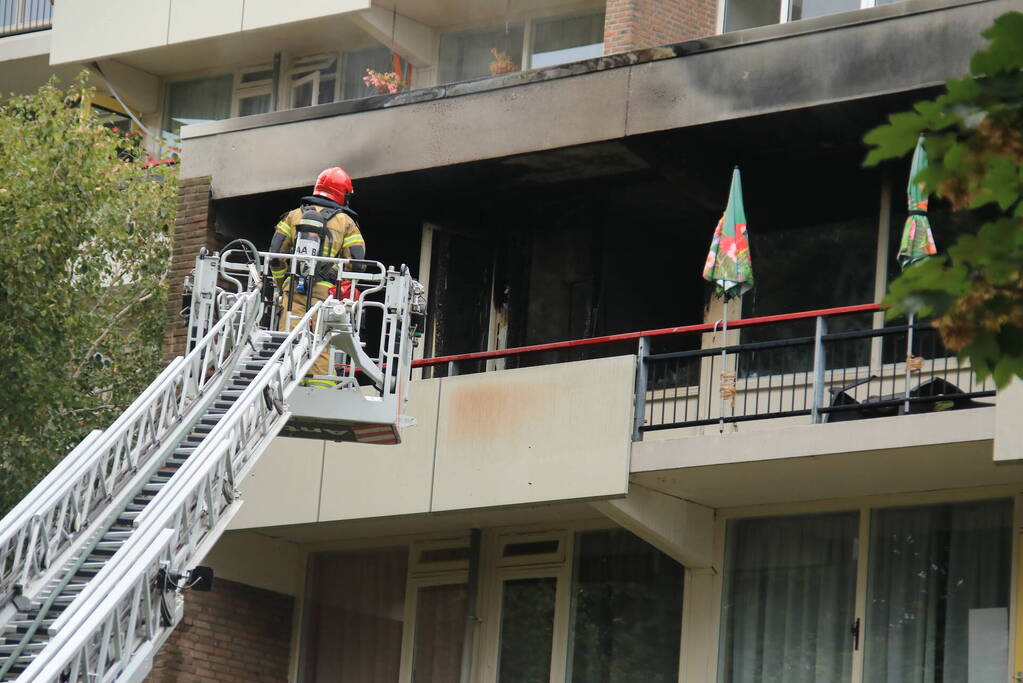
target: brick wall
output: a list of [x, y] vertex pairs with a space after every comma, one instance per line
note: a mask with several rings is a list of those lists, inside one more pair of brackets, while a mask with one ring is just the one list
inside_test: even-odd
[[194, 261], [200, 247], [214, 249], [218, 246], [214, 230], [211, 200], [211, 178], [207, 177], [183, 179], [179, 182], [177, 211], [174, 229], [164, 355], [167, 360], [183, 353], [186, 339], [185, 321], [180, 317], [183, 278], [194, 268]]
[[186, 592], [183, 619], [155, 657], [153, 671], [146, 679], [147, 683], [282, 683], [287, 682], [292, 615], [294, 599], [290, 596], [216, 578], [213, 589], [209, 592]]
[[716, 24], [717, 0], [607, 0], [604, 35], [604, 53], [609, 54], [638, 49], [666, 45], [715, 34]]

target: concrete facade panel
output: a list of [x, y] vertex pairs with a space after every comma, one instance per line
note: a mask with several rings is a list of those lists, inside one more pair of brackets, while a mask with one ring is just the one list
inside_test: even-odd
[[230, 524], [229, 529], [238, 529], [273, 526], [316, 521], [324, 445], [322, 441], [281, 437], [274, 440], [244, 481], [238, 483], [245, 503]]
[[170, 11], [168, 43], [182, 42], [221, 35], [241, 30], [244, 0], [218, 0], [212, 3], [204, 0], [173, 0]]
[[226, 579], [292, 596], [299, 595], [304, 578], [302, 554], [297, 544], [249, 531], [225, 533], [201, 562], [214, 568], [217, 579]]
[[322, 168], [342, 164], [355, 178], [442, 166], [484, 158], [496, 158], [536, 150], [620, 137], [624, 131], [628, 72], [622, 69], [444, 100], [188, 139], [182, 163], [182, 177], [213, 175], [213, 197], [227, 197], [311, 185]]
[[828, 455], [840, 452], [863, 452], [964, 442], [989, 441], [995, 434], [995, 410], [991, 408], [978, 408], [973, 410], [902, 416], [811, 425], [806, 418], [795, 418], [803, 424], [795, 424], [766, 419], [762, 429], [748, 429], [742, 424], [737, 432], [718, 434], [716, 429], [698, 434], [640, 442], [633, 445], [632, 469], [634, 473], [661, 470]]
[[656, 61], [632, 68], [627, 135], [670, 129], [918, 88], [938, 84], [967, 70], [970, 56], [985, 43], [979, 34], [1001, 13], [1011, 8], [1009, 2], [989, 2], [850, 26], [838, 30], [814, 32], [690, 55], [686, 58]]
[[621, 357], [444, 379], [441, 391], [437, 443], [437, 457], [432, 509], [438, 511], [571, 499], [624, 495], [627, 491], [635, 357]]
[[327, 442], [325, 452], [320, 507], [318, 521], [324, 521], [422, 513], [429, 512], [439, 395], [442, 379], [417, 381], [411, 385], [408, 413], [417, 419], [417, 425], [402, 430], [402, 444], [395, 446], [379, 446], [351, 443]]
[[999, 463], [1010, 463], [1017, 464], [1023, 460], [1023, 422], [1020, 418], [1023, 413], [1023, 382], [1017, 378], [1006, 387], [998, 392], [998, 399], [995, 411], [995, 421], [994, 462]]
[[245, 0], [242, 30], [273, 26], [298, 21], [345, 13], [370, 8], [370, 0], [304, 0], [300, 2], [281, 2], [277, 0]]
[[52, 31], [45, 30], [7, 37], [0, 41], [0, 63], [21, 59], [48, 55], [50, 51]]
[[90, 61], [104, 56], [161, 46], [167, 43], [171, 0], [149, 0], [143, 9], [135, 0], [77, 0], [62, 3], [53, 15], [51, 64]]

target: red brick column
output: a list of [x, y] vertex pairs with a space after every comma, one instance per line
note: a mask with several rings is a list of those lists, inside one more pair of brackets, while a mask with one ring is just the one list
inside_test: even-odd
[[215, 579], [213, 590], [209, 592], [186, 592], [183, 619], [155, 657], [153, 669], [146, 681], [152, 683], [285, 683], [288, 677], [293, 597], [221, 579]]
[[173, 250], [171, 260], [164, 356], [168, 360], [183, 353], [186, 339], [185, 320], [180, 317], [183, 281], [186, 275], [192, 270], [197, 253], [202, 246], [215, 250], [218, 245], [213, 226], [211, 195], [211, 177], [200, 177], [179, 180], [177, 211], [173, 239]]
[[670, 44], [715, 34], [716, 28], [717, 0], [607, 0], [604, 35], [604, 54], [609, 54]]

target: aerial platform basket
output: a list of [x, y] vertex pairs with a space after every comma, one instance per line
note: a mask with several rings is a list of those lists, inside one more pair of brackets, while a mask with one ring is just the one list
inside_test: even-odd
[[[299, 257], [291, 254], [230, 250], [204, 258], [219, 259], [219, 278], [231, 280], [236, 289], [259, 288], [264, 294], [264, 303], [268, 309], [263, 321], [269, 330], [291, 328], [299, 316], [282, 307], [283, 301], [303, 298], [285, 285], [286, 294], [271, 295], [269, 263], [272, 258], [290, 263], [289, 276], [314, 271], [322, 262], [337, 263], [340, 283], [349, 281], [348, 298], [325, 300], [312, 327], [314, 343], [326, 349], [334, 374], [309, 376], [321, 386], [298, 386], [287, 396], [288, 421], [281, 431], [282, 435], [381, 445], [401, 443], [401, 429], [414, 425], [416, 419], [405, 414], [413, 351], [425, 319], [425, 300], [423, 287], [409, 275], [407, 268], [387, 268], [375, 261]], [[203, 265], [197, 261], [196, 273]]]

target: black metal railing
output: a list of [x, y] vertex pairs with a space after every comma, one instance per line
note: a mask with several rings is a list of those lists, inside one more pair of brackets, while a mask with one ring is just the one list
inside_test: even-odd
[[0, 37], [47, 29], [51, 27], [53, 7], [51, 0], [0, 0]]
[[810, 416], [813, 423], [843, 421], [902, 414], [969, 408], [987, 404], [976, 400], [995, 395], [993, 381], [977, 382], [971, 369], [945, 350], [935, 329], [928, 323], [828, 333], [826, 317], [817, 317], [815, 335], [672, 353], [650, 354], [641, 340], [636, 398], [636, 440], [648, 431], [786, 417]]

